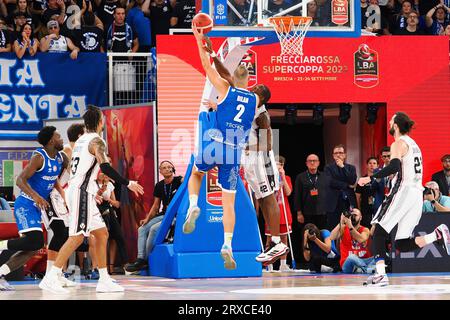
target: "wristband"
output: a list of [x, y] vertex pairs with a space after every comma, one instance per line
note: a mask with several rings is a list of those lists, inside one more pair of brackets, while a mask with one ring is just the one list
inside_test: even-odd
[[431, 200], [432, 201], [430, 201], [432, 205], [433, 203], [433, 206], [436, 202], [436, 200]]

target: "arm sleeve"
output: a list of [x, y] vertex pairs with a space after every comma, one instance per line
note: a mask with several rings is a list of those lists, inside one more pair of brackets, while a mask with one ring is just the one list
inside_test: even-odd
[[106, 175], [112, 179], [116, 182], [121, 184], [124, 185], [128, 186], [129, 182], [129, 180], [122, 177], [116, 170], [111, 167], [109, 163], [105, 162], [100, 165], [101, 171]]
[[395, 158], [390, 161], [389, 165], [385, 167], [372, 176], [373, 178], [378, 179], [386, 177], [392, 174], [394, 174], [400, 171], [401, 167], [401, 163], [400, 159]]

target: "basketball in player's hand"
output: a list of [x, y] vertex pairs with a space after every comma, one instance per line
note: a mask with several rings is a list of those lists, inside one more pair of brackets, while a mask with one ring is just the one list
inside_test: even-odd
[[203, 29], [203, 34], [205, 34], [212, 30], [213, 25], [213, 21], [211, 17], [207, 14], [203, 13], [199, 13], [194, 16], [194, 17], [192, 21], [192, 24], [196, 26], [197, 30], [200, 34]]

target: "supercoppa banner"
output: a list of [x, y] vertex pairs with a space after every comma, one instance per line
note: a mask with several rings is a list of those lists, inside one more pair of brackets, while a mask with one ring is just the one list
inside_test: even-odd
[[0, 140], [35, 140], [37, 132], [43, 127], [43, 120], [48, 119], [80, 117], [84, 112], [88, 104], [93, 104], [104, 107], [106, 94], [106, 54], [80, 53], [76, 60], [72, 60], [68, 53], [39, 53], [35, 56], [18, 59], [13, 53], [5, 53], [0, 55]]

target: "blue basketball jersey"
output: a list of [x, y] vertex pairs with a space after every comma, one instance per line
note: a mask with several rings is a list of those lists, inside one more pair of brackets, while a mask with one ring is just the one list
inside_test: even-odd
[[250, 129], [254, 118], [257, 105], [256, 104], [256, 95], [248, 90], [231, 87], [229, 87], [226, 97], [218, 104], [216, 118], [216, 127], [219, 131], [224, 143], [235, 146], [243, 147], [247, 143]]
[[[62, 169], [63, 163], [63, 158], [60, 152], [58, 152], [54, 159], [49, 157], [46, 152], [43, 148], [39, 148], [35, 150], [35, 153], [38, 153], [43, 157], [44, 161], [43, 167], [38, 171], [35, 172], [33, 176], [28, 179], [28, 183], [34, 191], [36, 191], [39, 195], [45, 199], [48, 199], [51, 192]], [[21, 191], [20, 195], [30, 200], [30, 196]]]

